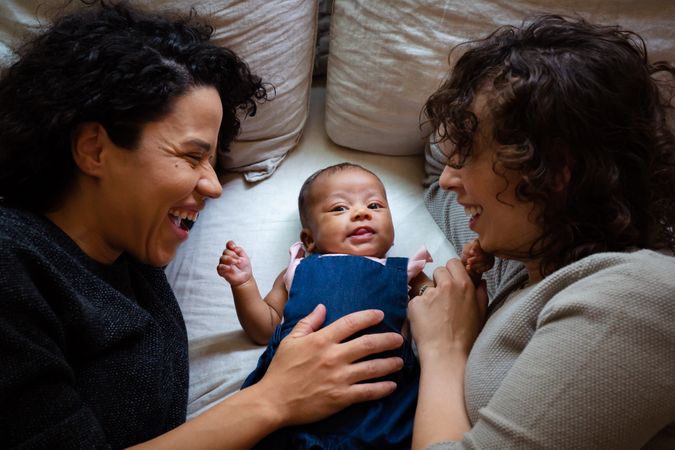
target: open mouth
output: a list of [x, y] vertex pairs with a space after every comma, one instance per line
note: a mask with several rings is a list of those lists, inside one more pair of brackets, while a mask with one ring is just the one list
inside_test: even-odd
[[483, 208], [479, 206], [466, 206], [464, 207], [465, 211], [465, 214], [471, 218], [472, 219], [474, 219], [480, 216], [483, 210]]
[[480, 206], [464, 206], [465, 213], [469, 218], [469, 225], [468, 223], [470, 229], [476, 231], [475, 228], [477, 221], [480, 217], [484, 209]]
[[194, 225], [196, 221], [198, 216], [198, 212], [181, 210], [175, 209], [169, 210], [169, 218], [171, 219], [175, 226], [188, 232]]
[[374, 230], [372, 228], [368, 227], [359, 227], [350, 233], [349, 237], [360, 236], [369, 235], [374, 234]]

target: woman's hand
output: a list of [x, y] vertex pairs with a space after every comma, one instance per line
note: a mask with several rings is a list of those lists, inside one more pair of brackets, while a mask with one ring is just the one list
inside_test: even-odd
[[409, 301], [408, 312], [412, 333], [417, 345], [421, 367], [420, 387], [413, 431], [413, 449], [423, 449], [436, 442], [462, 439], [463, 433], [469, 430], [471, 425], [465, 408], [464, 389], [464, 372], [469, 352], [484, 322], [487, 305], [487, 295], [484, 281], [476, 288], [461, 260], [453, 259], [447, 262], [445, 267], [436, 268], [433, 275], [435, 287], [426, 288], [421, 295]]
[[476, 288], [460, 259], [452, 259], [447, 262], [445, 267], [440, 267], [435, 270], [433, 275], [435, 286], [425, 289], [423, 295], [413, 298], [408, 304], [408, 315], [411, 325], [411, 330], [420, 354], [421, 361], [427, 353], [432, 357], [455, 355], [467, 356], [485, 320], [487, 305], [487, 295], [484, 282]]
[[300, 321], [281, 343], [264, 377], [256, 386], [263, 395], [269, 395], [274, 404], [278, 406], [283, 426], [315, 421], [330, 415], [356, 402], [379, 399], [393, 392], [397, 385], [390, 381], [380, 381], [372, 383], [359, 383], [366, 380], [383, 376], [398, 370], [403, 366], [403, 360], [397, 357], [359, 361], [366, 356], [400, 347], [403, 341], [401, 335], [394, 333], [385, 333], [365, 335], [346, 342], [341, 342], [357, 332], [379, 323], [384, 317], [381, 311], [369, 310], [352, 313], [317, 331], [325, 319], [325, 306], [319, 305], [312, 313]]

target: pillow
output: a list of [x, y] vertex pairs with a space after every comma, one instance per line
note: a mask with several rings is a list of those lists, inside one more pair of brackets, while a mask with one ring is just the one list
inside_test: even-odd
[[[213, 0], [184, 1], [176, 0], [137, 0], [134, 4], [151, 8], [184, 11], [193, 8], [214, 26], [213, 43], [231, 48], [248, 63], [252, 71], [274, 86], [274, 100], [260, 105], [256, 116], [243, 119], [241, 132], [228, 153], [218, 155], [218, 169], [242, 172], [248, 181], [259, 181], [270, 176], [288, 153], [295, 147], [301, 136], [307, 116], [317, 28], [317, 5], [315, 1], [283, 0], [272, 2], [264, 0], [229, 1]], [[49, 3], [44, 0], [3, 0], [0, 4], [0, 63], [6, 66], [12, 58], [11, 49], [21, 38], [35, 32], [63, 7], [66, 1]], [[72, 1], [66, 9], [71, 10], [80, 6], [79, 1]]]
[[330, 138], [337, 144], [369, 152], [397, 155], [421, 153], [430, 130], [419, 126], [423, 104], [440, 84], [448, 69], [448, 54], [451, 47], [467, 40], [483, 37], [500, 25], [521, 23], [526, 16], [539, 12], [577, 13], [591, 20], [608, 24], [617, 24], [641, 34], [647, 41], [652, 59], [675, 59], [673, 44], [675, 40], [675, 3], [670, 0], [654, 0], [647, 2], [636, 2], [632, 0], [520, 0], [512, 2], [493, 0], [470, 2], [459, 0], [434, 1], [430, 0], [391, 0], [387, 2], [374, 2], [367, 0], [335, 0], [331, 24], [327, 82], [326, 129]]

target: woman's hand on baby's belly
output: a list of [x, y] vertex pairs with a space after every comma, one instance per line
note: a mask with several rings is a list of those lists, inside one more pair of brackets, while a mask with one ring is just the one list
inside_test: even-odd
[[372, 310], [359, 311], [341, 318], [323, 329], [319, 329], [325, 318], [325, 306], [319, 305], [313, 312], [299, 322], [282, 342], [266, 374], [259, 383], [266, 395], [274, 396], [280, 408], [284, 424], [288, 425], [311, 422], [328, 416], [356, 402], [379, 399], [391, 393], [397, 387], [392, 381], [364, 382], [370, 379], [379, 378], [401, 369], [403, 362], [401, 358], [393, 357], [362, 361], [366, 356], [399, 348], [404, 340], [399, 333], [379, 333], [366, 335], [344, 342], [350, 336], [382, 321], [383, 315], [382, 311]]

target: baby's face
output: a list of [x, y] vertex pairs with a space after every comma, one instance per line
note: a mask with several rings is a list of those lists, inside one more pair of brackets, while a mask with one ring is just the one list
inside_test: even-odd
[[384, 187], [378, 178], [372, 174], [357, 168], [349, 168], [332, 173], [322, 174], [311, 187], [308, 198], [308, 228], [304, 228], [301, 236], [304, 244], [310, 252], [325, 254], [334, 254], [338, 253], [362, 256], [384, 257], [394, 241], [394, 229]]

